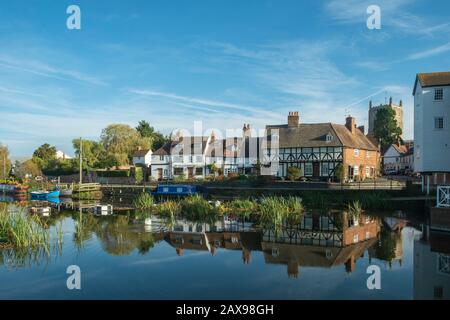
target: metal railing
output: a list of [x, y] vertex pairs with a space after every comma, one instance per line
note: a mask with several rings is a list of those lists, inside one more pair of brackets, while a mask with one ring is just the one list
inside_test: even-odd
[[450, 206], [450, 186], [438, 186], [437, 191], [437, 207], [440, 208], [449, 208]]

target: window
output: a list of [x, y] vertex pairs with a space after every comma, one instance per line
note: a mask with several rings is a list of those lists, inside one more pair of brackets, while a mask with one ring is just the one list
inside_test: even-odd
[[365, 173], [366, 177], [370, 177], [371, 176], [370, 173], [370, 167], [366, 167], [365, 169]]
[[359, 234], [355, 234], [353, 237], [353, 243], [355, 243], [359, 242]]
[[164, 156], [160, 156], [159, 159], [160, 157], [160, 161], [164, 161]]
[[322, 176], [328, 176], [329, 174], [329, 164], [327, 163], [322, 163]]
[[164, 169], [163, 172], [164, 172], [163, 175], [166, 176], [168, 175], [168, 169]]
[[305, 176], [311, 176], [313, 174], [313, 170], [312, 163], [305, 163]]
[[358, 149], [354, 149], [354, 155], [355, 157], [359, 157], [360, 150]]
[[333, 138], [333, 137], [329, 132], [326, 136], [326, 140], [327, 142], [331, 142]]
[[182, 175], [184, 173], [183, 168], [174, 168], [174, 175]]
[[366, 150], [366, 158], [369, 158], [370, 156], [370, 151], [368, 150]]
[[195, 175], [202, 175], [203, 173], [203, 168], [201, 167], [197, 167], [195, 170]]
[[359, 166], [355, 165], [354, 168], [354, 172], [353, 172], [355, 176], [358, 176], [359, 174]]
[[444, 121], [443, 117], [436, 117], [435, 120], [435, 129], [443, 129], [444, 127]]
[[365, 234], [365, 238], [366, 240], [370, 239], [370, 232], [367, 231]]
[[437, 89], [435, 89], [434, 96], [434, 100], [438, 101], [442, 101], [443, 99], [443, 89], [441, 88]]

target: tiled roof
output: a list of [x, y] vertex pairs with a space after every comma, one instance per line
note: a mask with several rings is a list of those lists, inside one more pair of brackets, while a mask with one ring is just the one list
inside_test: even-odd
[[[315, 124], [300, 124], [295, 127], [289, 127], [286, 125], [267, 126], [268, 135], [274, 129], [279, 129], [279, 148], [302, 147], [339, 147], [339, 146], [372, 150], [379, 150], [359, 129], [356, 129], [354, 136], [345, 125], [334, 124], [330, 123], [319, 123]], [[328, 134], [332, 137], [328, 142], [326, 138]]]
[[144, 149], [142, 150], [138, 150], [134, 152], [133, 157], [145, 157], [150, 150], [148, 149]]
[[417, 74], [415, 83], [414, 88], [413, 94], [414, 96], [416, 90], [417, 84], [418, 81], [422, 87], [444, 86], [450, 85], [450, 72], [436, 72], [434, 73], [421, 73]]

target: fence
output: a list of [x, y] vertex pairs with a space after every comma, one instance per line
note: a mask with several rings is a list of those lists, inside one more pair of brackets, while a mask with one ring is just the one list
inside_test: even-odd
[[438, 186], [437, 193], [437, 207], [440, 208], [450, 208], [450, 186]]

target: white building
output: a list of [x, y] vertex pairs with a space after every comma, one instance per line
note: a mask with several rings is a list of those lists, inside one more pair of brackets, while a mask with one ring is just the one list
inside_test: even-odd
[[414, 99], [414, 165], [415, 171], [421, 173], [423, 177], [423, 185], [426, 186], [450, 183], [450, 72], [440, 72], [438, 73], [422, 73], [417, 75], [413, 91]]
[[150, 167], [152, 162], [151, 163], [152, 157], [152, 151], [148, 149], [144, 150], [137, 150], [133, 155], [133, 163], [135, 166]]
[[72, 159], [72, 157], [67, 155], [67, 154], [62, 151], [58, 150], [57, 152], [56, 150], [56, 158], [59, 160], [68, 160]]
[[398, 172], [399, 171], [406, 168], [403, 168], [402, 163], [402, 158], [408, 151], [408, 150], [405, 145], [392, 144], [386, 151], [383, 156], [383, 167], [384, 173], [388, 173], [392, 171]]

